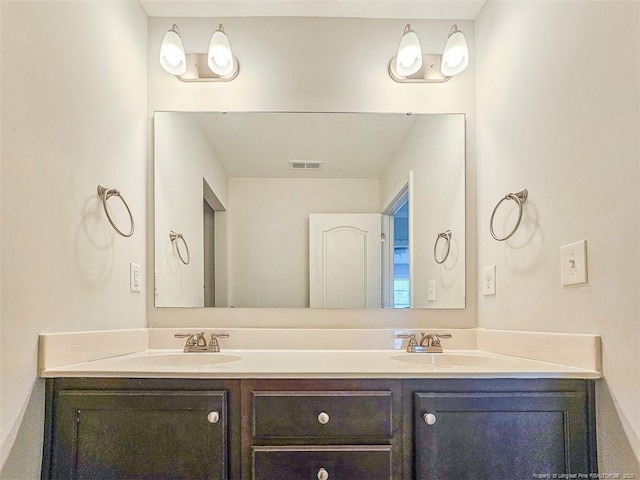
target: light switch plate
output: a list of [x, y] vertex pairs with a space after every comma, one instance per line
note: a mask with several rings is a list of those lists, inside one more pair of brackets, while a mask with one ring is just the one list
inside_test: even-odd
[[561, 247], [561, 280], [563, 286], [569, 286], [587, 283], [588, 279], [587, 272], [587, 244], [586, 239], [578, 242]]
[[158, 284], [159, 274], [157, 270], [155, 270], [154, 273], [154, 295], [157, 296], [158, 296], [159, 292]]
[[141, 269], [140, 265], [134, 263], [130, 263], [130, 291], [136, 293], [141, 293]]
[[432, 302], [436, 300], [435, 293], [435, 288], [436, 288], [435, 284], [435, 280], [429, 280], [428, 283], [428, 301]]
[[491, 296], [496, 295], [496, 266], [494, 265], [492, 266], [488, 266], [483, 269], [482, 280], [482, 292], [483, 296]]

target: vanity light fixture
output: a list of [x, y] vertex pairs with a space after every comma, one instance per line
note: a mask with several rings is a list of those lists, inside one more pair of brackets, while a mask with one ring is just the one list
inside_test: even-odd
[[228, 38], [221, 23], [219, 28], [213, 33], [207, 53], [185, 53], [178, 27], [174, 24], [171, 30], [166, 33], [162, 42], [160, 56], [160, 63], [164, 70], [174, 75], [180, 80], [186, 82], [219, 81], [231, 81], [238, 75], [239, 63], [233, 55]]
[[389, 74], [394, 81], [401, 83], [443, 83], [466, 69], [469, 62], [469, 54], [466, 40], [462, 32], [454, 24], [450, 30], [449, 35], [442, 54], [422, 54], [420, 43], [416, 34], [407, 23], [396, 56], [390, 60], [389, 69]]
[[442, 74], [449, 77], [457, 75], [467, 68], [469, 61], [469, 54], [467, 42], [462, 32], [457, 29], [457, 25], [453, 25], [451, 29], [442, 55], [441, 70]]
[[177, 76], [182, 75], [187, 71], [186, 57], [183, 44], [180, 35], [178, 27], [174, 24], [171, 30], [167, 31], [163, 38], [160, 51], [160, 64], [167, 72]]
[[212, 72], [222, 77], [228, 77], [232, 75], [237, 75], [238, 67], [237, 61], [233, 55], [229, 41], [222, 24], [219, 24], [219, 28], [213, 33], [210, 43], [208, 54], [208, 65]]
[[401, 39], [397, 54], [395, 58], [395, 71], [400, 75], [405, 76], [410, 76], [419, 71], [422, 66], [423, 60], [423, 55], [421, 46], [417, 35], [411, 28], [408, 23], [405, 27], [404, 33]]

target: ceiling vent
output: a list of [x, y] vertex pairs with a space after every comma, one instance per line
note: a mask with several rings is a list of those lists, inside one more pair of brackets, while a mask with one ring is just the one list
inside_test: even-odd
[[292, 170], [320, 170], [322, 167], [322, 161], [289, 161], [289, 168]]

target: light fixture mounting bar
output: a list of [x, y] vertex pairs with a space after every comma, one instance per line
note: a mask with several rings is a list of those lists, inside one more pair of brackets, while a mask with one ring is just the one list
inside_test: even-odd
[[443, 75], [441, 72], [442, 55], [438, 54], [423, 54], [423, 59], [421, 68], [415, 73], [409, 76], [403, 76], [398, 74], [395, 67], [396, 62], [395, 57], [391, 59], [389, 66], [389, 74], [393, 80], [399, 83], [443, 83], [448, 81], [451, 77]]
[[239, 67], [237, 59], [233, 56], [233, 62], [235, 63], [235, 67], [230, 75], [226, 76], [222, 76], [212, 72], [208, 66], [208, 57], [207, 53], [186, 53], [186, 57], [187, 69], [185, 73], [181, 75], [177, 75], [178, 79], [184, 82], [201, 82], [205, 81], [212, 82], [225, 82], [230, 81], [236, 78], [239, 71]]

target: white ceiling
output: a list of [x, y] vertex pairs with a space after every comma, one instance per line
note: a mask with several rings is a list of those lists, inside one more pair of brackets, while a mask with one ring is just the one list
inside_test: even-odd
[[[291, 177], [352, 178], [378, 178], [400, 148], [406, 135], [418, 116], [401, 114], [309, 113], [231, 112], [226, 114], [218, 113], [199, 113], [198, 117], [203, 128], [229, 177], [260, 177], [283, 178]], [[323, 165], [320, 171], [294, 171], [289, 169], [289, 161], [322, 161]]]
[[323, 17], [380, 18], [474, 20], [478, 15], [486, 0], [139, 0], [148, 16], [157, 17], [248, 17], [271, 16]]

